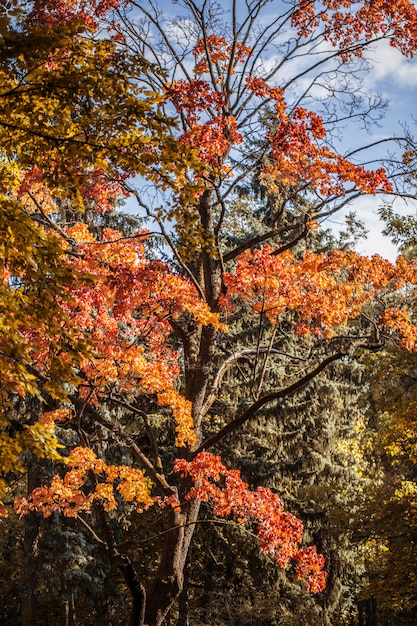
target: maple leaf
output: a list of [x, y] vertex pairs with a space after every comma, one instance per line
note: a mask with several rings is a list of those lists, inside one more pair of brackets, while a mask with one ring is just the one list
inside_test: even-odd
[[[322, 571], [325, 561], [323, 556], [317, 554], [315, 547], [299, 550], [303, 528], [300, 520], [284, 510], [282, 502], [278, 495], [267, 488], [261, 487], [252, 492], [241, 478], [239, 470], [229, 470], [224, 466], [219, 457], [207, 452], [201, 452], [191, 462], [181, 458], [175, 462], [174, 471], [181, 472], [183, 476], [189, 476], [197, 486], [191, 488], [186, 495], [186, 499], [196, 498], [210, 503], [213, 507], [213, 513], [220, 517], [234, 515], [240, 523], [256, 523], [260, 546], [262, 551], [273, 556], [276, 562], [285, 569], [292, 559], [297, 562], [296, 569], [297, 577], [305, 579], [308, 587], [314, 594], [325, 588], [326, 573]], [[224, 481], [224, 487], [218, 484]]]
[[[103, 507], [105, 511], [115, 510], [118, 505], [114, 494], [115, 484], [117, 489], [126, 501], [134, 503], [139, 511], [152, 505], [154, 501], [150, 494], [150, 483], [140, 470], [126, 466], [110, 466], [96, 456], [92, 450], [84, 447], [78, 447], [73, 450], [67, 460], [68, 470], [62, 479], [59, 475], [54, 476], [49, 486], [40, 487], [33, 490], [27, 498], [19, 498], [15, 501], [14, 508], [19, 515], [23, 515], [31, 511], [39, 511], [47, 518], [55, 511], [59, 511], [67, 517], [76, 517], [81, 511], [90, 512], [94, 502], [99, 502]], [[98, 479], [104, 478], [104, 482], [97, 481], [93, 487], [87, 488], [86, 483], [90, 482], [89, 473], [94, 473]]]
[[[313, 334], [332, 337], [335, 328], [346, 326], [354, 319], [361, 315], [364, 305], [381, 295], [386, 288], [390, 287], [392, 293], [401, 289], [406, 285], [415, 285], [417, 280], [416, 264], [412, 261], [407, 261], [400, 256], [395, 265], [377, 255], [370, 258], [351, 252], [335, 251], [329, 254], [318, 254], [307, 251], [301, 260], [290, 252], [276, 256], [272, 247], [265, 246], [253, 252], [245, 252], [238, 258], [235, 271], [224, 275], [228, 291], [222, 302], [225, 311], [233, 310], [236, 297], [250, 303], [254, 312], [265, 314], [272, 323], [276, 324], [289, 311], [294, 311], [298, 318], [294, 325], [295, 332], [303, 337]], [[417, 328], [410, 319], [406, 310], [388, 308], [378, 319], [379, 326], [397, 332], [403, 348], [412, 351], [416, 349]]]

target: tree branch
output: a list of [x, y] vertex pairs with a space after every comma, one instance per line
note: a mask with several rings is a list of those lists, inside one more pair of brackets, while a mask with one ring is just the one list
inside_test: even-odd
[[261, 408], [266, 404], [290, 395], [297, 391], [313, 379], [327, 367], [331, 363], [344, 357], [349, 352], [341, 351], [328, 357], [313, 370], [290, 386], [278, 391], [266, 394], [259, 399], [246, 409], [243, 414], [233, 420], [219, 431], [210, 437], [191, 453], [193, 458], [199, 453], [212, 447], [218, 443], [228, 434], [247, 421]]
[[216, 374], [211, 387], [206, 401], [202, 409], [202, 415], [204, 416], [209, 410], [217, 397], [217, 391], [227, 370], [240, 360], [245, 360], [252, 361], [259, 353], [276, 354], [301, 361], [306, 361], [307, 359], [303, 357], [299, 357], [273, 348], [266, 347], [264, 348], [242, 350], [234, 353], [223, 362]]
[[[157, 471], [152, 463], [140, 449], [131, 437], [125, 432], [123, 428], [115, 418], [110, 421], [102, 415], [89, 404], [85, 404], [85, 412], [89, 414], [93, 419], [112, 432], [120, 436], [131, 449], [134, 457], [145, 470], [151, 479], [163, 494], [171, 497], [174, 493], [164, 476]], [[84, 406], [84, 401], [73, 395], [69, 397], [76, 408], [80, 405]]]
[[162, 473], [163, 469], [161, 458], [159, 452], [157, 443], [154, 432], [150, 424], [147, 416], [142, 410], [138, 409], [132, 405], [120, 399], [113, 396], [110, 396], [111, 401], [127, 409], [136, 415], [140, 416], [143, 420], [148, 437], [151, 445], [152, 453], [158, 471]]
[[224, 263], [234, 259], [240, 254], [246, 250], [278, 235], [286, 233], [299, 228], [301, 224], [296, 224], [294, 225], [287, 226], [280, 228], [271, 230], [266, 233], [256, 236], [245, 242], [241, 244], [234, 249], [223, 255]]
[[88, 532], [95, 542], [103, 547], [107, 550], [108, 550], [108, 546], [106, 542], [104, 541], [98, 536], [94, 530], [81, 516], [77, 514], [76, 518]]

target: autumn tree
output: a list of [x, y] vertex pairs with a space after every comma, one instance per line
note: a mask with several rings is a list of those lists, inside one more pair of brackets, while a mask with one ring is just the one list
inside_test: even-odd
[[[363, 561], [357, 547], [363, 540], [363, 529], [357, 533], [358, 519], [362, 519], [363, 493], [367, 493], [369, 468], [357, 443], [358, 434], [364, 426], [363, 413], [367, 398], [362, 368], [350, 359], [334, 364], [308, 385], [283, 401], [278, 408], [272, 404], [261, 408], [253, 419], [244, 426], [244, 438], [238, 430], [218, 444], [222, 456], [229, 458], [250, 485], [266, 484], [278, 490], [291, 510], [303, 520], [305, 534], [326, 556], [327, 584], [323, 594], [311, 596], [275, 568], [256, 549], [253, 537], [231, 526], [197, 527], [192, 553], [192, 566], [189, 572], [189, 610], [191, 623], [208, 624], [211, 618], [216, 622], [250, 624], [251, 620], [261, 624], [319, 623], [336, 625], [350, 624], [364, 572]], [[286, 334], [275, 340], [272, 354], [247, 355], [226, 377], [222, 390], [212, 408], [212, 428], [226, 425], [228, 415], [237, 413], [242, 407], [242, 389], [251, 389], [260, 379], [264, 370], [264, 391], [278, 387], [295, 363], [302, 363], [311, 346], [308, 338], [301, 342], [286, 328]], [[233, 325], [235, 341], [246, 345], [252, 332], [259, 331], [259, 326], [248, 326], [248, 312], [238, 309]], [[275, 330], [264, 321], [262, 331], [265, 338]], [[209, 519], [211, 511], [202, 511]]]
[[[8, 96], [0, 116], [7, 172], [2, 205], [12, 233], [7, 243], [2, 286], [14, 350], [1, 349], [8, 382], [4, 398], [4, 446], [12, 472], [31, 445], [10, 432], [8, 415], [14, 414], [14, 394], [36, 394], [44, 403], [41, 417], [23, 426], [41, 446], [38, 454], [56, 455], [55, 424], [61, 435], [67, 468], [14, 504], [18, 513], [39, 512], [73, 518], [119, 570], [132, 597], [131, 624], [162, 625], [183, 590], [186, 564], [201, 506], [210, 506], [216, 517], [234, 519], [254, 530], [262, 551], [284, 569], [294, 564], [293, 575], [315, 593], [325, 586], [324, 560], [314, 546], [301, 548], [302, 522], [286, 510], [275, 490], [250, 484], [215, 453], [218, 445], [258, 416], [259, 410], [280, 402], [318, 378], [325, 368], [366, 348], [378, 349], [395, 337], [403, 349], [415, 350], [416, 332], [408, 300], [393, 307], [391, 294], [417, 282], [415, 265], [401, 258], [393, 265], [377, 257], [368, 259], [346, 251], [296, 253], [290, 250], [323, 218], [360, 194], [394, 193], [394, 186], [382, 165], [372, 170], [336, 150], [330, 139], [346, 116], [368, 122], [378, 110], [377, 102], [362, 100], [354, 92], [368, 47], [384, 37], [410, 57], [416, 46], [417, 11], [412, 3], [297, 2], [279, 5], [282, 12], [263, 20], [271, 2], [255, 0], [243, 9], [234, 1], [226, 14], [217, 3], [184, 1], [182, 17], [172, 21], [151, 3], [35, 1], [29, 7], [21, 31], [10, 22], [3, 32], [4, 85]], [[63, 198], [80, 210], [91, 202], [97, 210], [109, 209], [108, 198], [121, 190], [131, 195], [153, 226], [128, 236], [116, 228], [102, 228], [98, 235], [86, 223], [60, 224], [58, 218]], [[224, 234], [237, 192], [255, 177], [276, 199], [272, 214], [257, 233], [248, 232], [236, 246]], [[158, 507], [160, 514], [155, 560], [141, 577], [136, 564], [141, 545], [154, 536], [142, 526], [142, 536], [128, 544], [114, 531], [119, 521]], [[213, 411], [230, 372], [244, 361], [256, 363], [252, 383], [242, 387], [242, 400], [217, 423]], [[254, 328], [269, 328], [269, 335], [254, 332], [255, 344], [238, 346], [228, 339], [237, 307], [244, 307]], [[309, 343], [304, 359], [288, 359], [271, 387], [264, 385], [267, 361], [280, 360], [288, 328], [293, 332], [299, 353]], [[149, 256], [146, 245], [156, 227], [165, 240], [169, 261]], [[320, 85], [327, 95], [320, 110], [314, 103], [314, 89]], [[38, 307], [47, 292], [46, 311]]]
[[[292, 624], [297, 623], [350, 624], [355, 611], [355, 603], [364, 571], [362, 558], [358, 552], [358, 536], [354, 519], [359, 513], [369, 470], [356, 440], [362, 429], [367, 398], [362, 366], [350, 358], [330, 366], [315, 380], [280, 403], [279, 409], [273, 404], [262, 407], [254, 418], [244, 425], [244, 435], [238, 430], [229, 434], [218, 446], [222, 456], [229, 458], [250, 485], [267, 484], [276, 488], [293, 511], [303, 519], [305, 533], [326, 555], [327, 582], [325, 591], [317, 596], [309, 594], [267, 562], [255, 549], [253, 537], [241, 530], [227, 525], [197, 527], [192, 550], [192, 565], [189, 569], [188, 602], [191, 623], [227, 623]], [[280, 331], [261, 314], [254, 324], [252, 309], [240, 302], [228, 319], [229, 332], [218, 348], [217, 358], [223, 361], [225, 353], [242, 353], [239, 362], [225, 374], [222, 387], [211, 409], [211, 417], [217, 428], [226, 425], [229, 415], [240, 413], [247, 403], [241, 389], [247, 389], [254, 395], [260, 387], [264, 393], [277, 388], [297, 364], [306, 363], [306, 356], [318, 343], [313, 337], [299, 338], [283, 318]], [[274, 213], [276, 199], [263, 192], [262, 203], [256, 201], [260, 190], [255, 183], [252, 193], [248, 186], [234, 203], [224, 230], [225, 245], [239, 245], [248, 233], [261, 234]], [[337, 242], [332, 234], [313, 230], [292, 248], [298, 257], [308, 250], [329, 252], [332, 248], [345, 246], [355, 222], [351, 217], [342, 240]], [[291, 223], [292, 215], [282, 214], [280, 224]], [[243, 351], [247, 345], [260, 346], [251, 353]]]
[[[1, 393], [6, 410], [2, 412], [2, 473], [22, 468], [19, 457], [29, 449], [40, 455], [57, 456], [56, 441], [51, 432], [38, 423], [18, 430], [9, 423], [7, 416], [8, 393], [38, 394], [36, 379], [31, 371], [32, 358], [25, 330], [29, 327], [52, 338], [48, 358], [42, 365], [49, 378], [45, 391], [62, 399], [62, 381], [76, 382], [75, 370], [78, 356], [89, 351], [88, 339], [83, 332], [66, 324], [58, 298], [62, 299], [66, 286], [75, 284], [77, 278], [65, 258], [76, 255], [75, 243], [61, 229], [57, 217], [68, 204], [78, 212], [93, 208], [98, 212], [110, 209], [123, 192], [121, 185], [130, 171], [159, 177], [152, 165], [162, 161], [156, 154], [164, 143], [164, 154], [174, 150], [175, 143], [170, 134], [170, 120], [159, 118], [156, 112], [160, 97], [151, 93], [143, 94], [144, 86], [134, 85], [129, 67], [146, 70], [147, 64], [144, 59], [134, 62], [109, 39], [93, 38], [90, 24], [71, 20], [65, 25], [38, 26], [35, 19], [24, 22], [23, 6], [12, 2], [10, 11], [5, 13], [1, 24], [0, 73], [2, 100], [0, 112], [1, 178], [1, 293], [2, 307], [0, 347]], [[116, 91], [123, 116], [113, 107], [112, 98]], [[61, 358], [60, 340], [68, 346], [65, 358]]]
[[414, 452], [416, 419], [415, 414], [415, 355], [403, 355], [393, 347], [380, 355], [366, 358], [366, 370], [371, 382], [370, 395], [372, 402], [369, 414], [370, 427], [362, 443], [375, 458], [374, 484], [370, 485], [362, 511], [363, 524], [358, 531], [366, 538], [362, 549], [367, 562], [367, 586], [362, 592], [364, 604], [372, 602], [378, 613], [378, 624], [390, 623], [390, 618], [400, 624], [415, 621], [416, 605], [414, 544], [415, 528], [415, 485], [416, 481]]
[[[416, 476], [415, 469], [415, 436], [416, 420], [415, 373], [416, 363], [413, 355], [403, 355], [395, 344], [377, 357], [368, 356], [365, 362], [371, 388], [372, 409], [370, 413], [371, 433], [368, 438], [379, 467], [378, 480], [364, 508], [364, 516], [370, 521], [365, 527], [369, 528], [368, 573], [368, 586], [364, 593], [365, 603], [373, 602], [378, 609], [378, 618], [381, 624], [389, 623], [390, 616], [399, 624], [415, 622], [416, 609], [415, 572], [413, 551], [415, 524], [415, 507], [414, 496]], [[416, 247], [416, 220], [413, 214], [401, 214], [396, 212], [394, 203], [385, 202], [379, 213], [385, 224], [385, 232], [407, 258], [415, 258]], [[409, 145], [402, 158], [402, 166], [411, 185], [415, 187], [415, 150], [414, 139], [410, 134]], [[408, 292], [404, 290], [397, 298], [406, 297]]]

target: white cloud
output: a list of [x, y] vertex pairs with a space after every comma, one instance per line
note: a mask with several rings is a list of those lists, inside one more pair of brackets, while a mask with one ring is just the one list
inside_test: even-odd
[[388, 83], [390, 87], [396, 85], [402, 88], [408, 88], [417, 86], [417, 59], [408, 59], [403, 56], [400, 51], [393, 47], [386, 41], [382, 41], [377, 43], [367, 55], [372, 67], [367, 79], [368, 86], [375, 88], [386, 88]]
[[[352, 211], [356, 213], [357, 218], [363, 222], [368, 232], [368, 236], [366, 240], [360, 240], [357, 247], [357, 251], [362, 254], [369, 256], [377, 254], [384, 258], [394, 261], [398, 255], [398, 251], [396, 247], [390, 240], [390, 239], [382, 234], [384, 226], [379, 217], [378, 212], [378, 208], [382, 205], [384, 201], [393, 201], [392, 196], [363, 196], [352, 202], [344, 212], [337, 213], [326, 221], [323, 226], [328, 227], [337, 232], [343, 230], [345, 214]], [[407, 215], [416, 211], [416, 204], [405, 201], [397, 197], [394, 201], [394, 211], [402, 215]]]

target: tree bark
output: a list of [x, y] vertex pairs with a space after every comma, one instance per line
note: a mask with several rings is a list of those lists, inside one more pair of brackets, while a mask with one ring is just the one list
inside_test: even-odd
[[[39, 623], [38, 616], [37, 596], [36, 593], [39, 574], [39, 542], [41, 535], [41, 518], [40, 514], [32, 512], [24, 516], [24, 562], [23, 567], [24, 575], [24, 579], [21, 608], [21, 614], [22, 626], [35, 626]], [[28, 493], [40, 485], [39, 472], [39, 467], [28, 470]]]
[[189, 598], [188, 594], [189, 588], [189, 577], [191, 569], [191, 559], [192, 545], [188, 551], [186, 564], [184, 570], [184, 575], [183, 588], [180, 594], [179, 599], [179, 609], [178, 626], [190, 626], [189, 615]]
[[148, 590], [145, 615], [145, 626], [161, 626], [170, 609], [183, 590], [184, 580], [184, 571], [191, 542], [199, 512], [200, 503], [197, 499], [187, 504], [187, 509], [185, 513], [172, 512], [169, 521], [174, 529], [166, 534], [160, 563], [157, 573]]
[[118, 554], [112, 557], [123, 575], [132, 597], [132, 608], [128, 626], [143, 626], [144, 622], [146, 597], [145, 589], [141, 582], [140, 582], [135, 570], [129, 558], [124, 555]]

